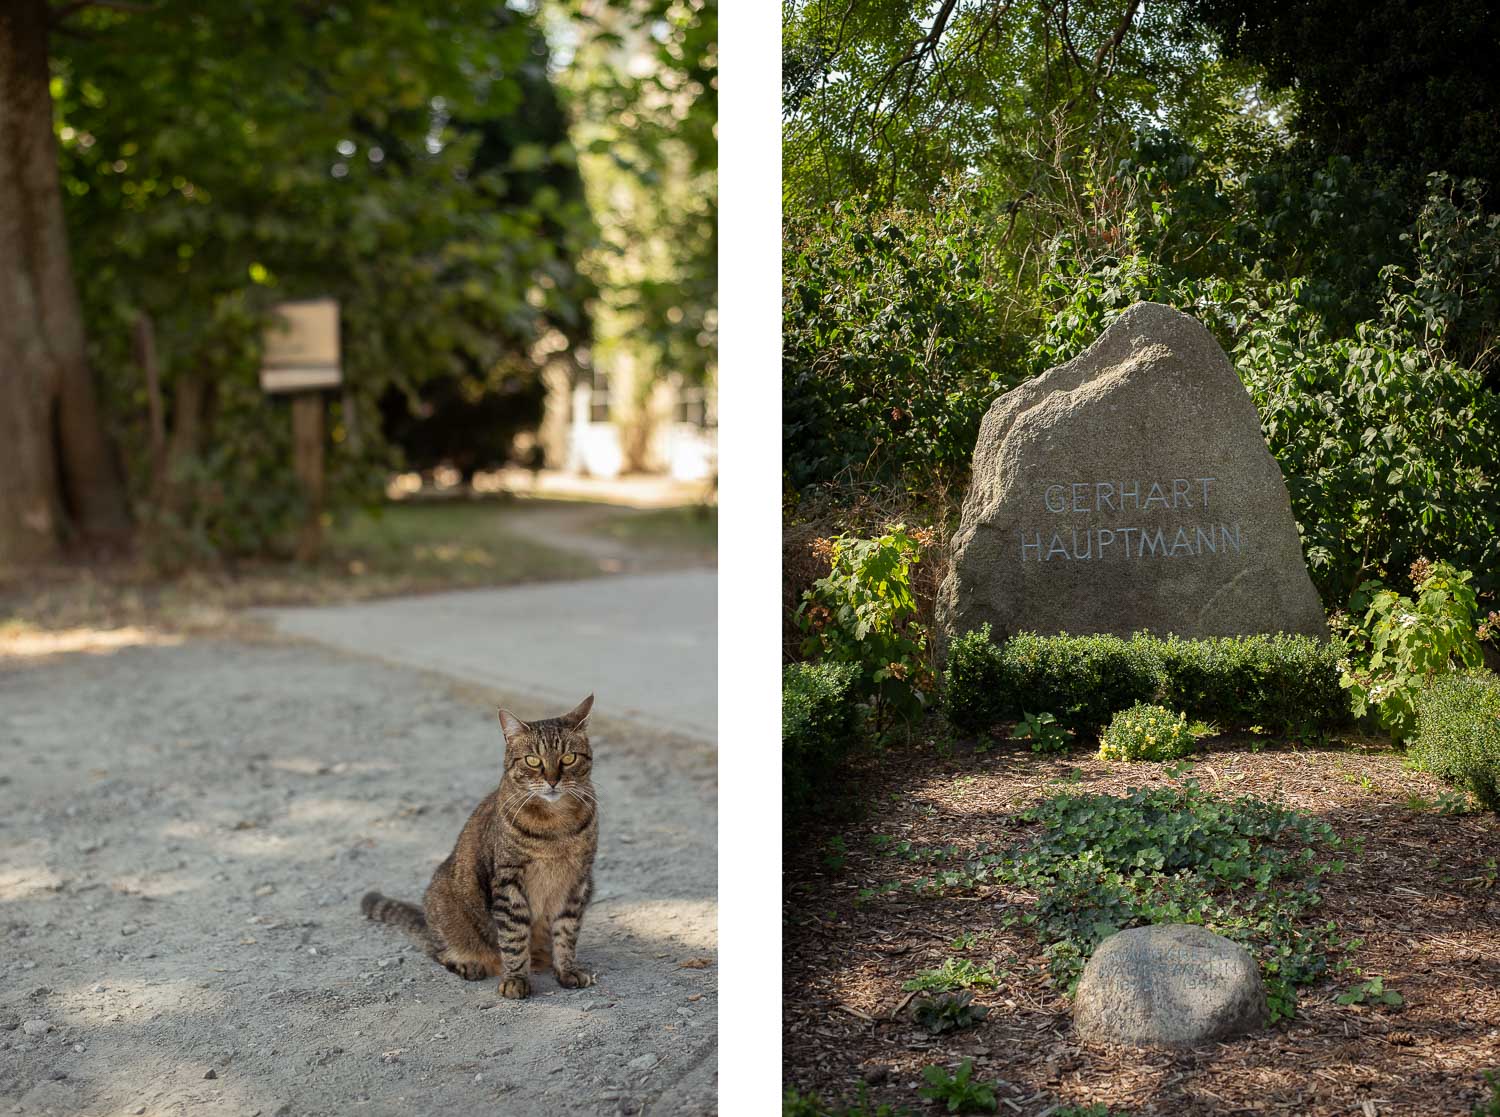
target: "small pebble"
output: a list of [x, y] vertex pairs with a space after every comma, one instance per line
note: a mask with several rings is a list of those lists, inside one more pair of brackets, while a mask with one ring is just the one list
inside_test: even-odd
[[93, 985], [90, 991], [93, 993], [102, 993], [108, 990], [107, 988], [103, 983]]
[[635, 1071], [643, 1071], [648, 1070], [655, 1066], [659, 1061], [659, 1057], [653, 1053], [647, 1053], [629, 1061], [628, 1068]]
[[217, 1079], [217, 1072], [213, 1069], [209, 1069], [203, 1076], [205, 1080], [212, 1080]]
[[129, 936], [134, 934], [138, 931], [138, 927], [136, 925], [127, 923], [121, 927], [120, 932], [122, 936]]
[[22, 1030], [28, 1035], [33, 1036], [43, 1035], [52, 1030], [52, 1026], [48, 1021], [37, 1018], [26, 1021], [22, 1026]]

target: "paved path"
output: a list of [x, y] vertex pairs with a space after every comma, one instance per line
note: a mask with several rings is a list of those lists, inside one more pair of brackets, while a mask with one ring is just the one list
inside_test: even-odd
[[707, 742], [717, 740], [717, 574], [706, 570], [678, 570], [649, 574], [625, 574], [573, 582], [555, 582], [333, 606], [259, 611], [278, 631], [397, 664], [436, 671], [477, 684], [531, 694], [548, 704], [545, 709], [517, 709], [519, 716], [560, 714], [592, 690], [599, 713], [660, 727]]

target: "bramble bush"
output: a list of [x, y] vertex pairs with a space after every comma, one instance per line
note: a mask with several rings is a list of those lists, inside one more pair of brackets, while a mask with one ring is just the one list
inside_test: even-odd
[[1198, 639], [1160, 638], [1141, 633], [1128, 640], [1110, 635], [1044, 637], [1022, 632], [998, 646], [991, 641], [988, 625], [951, 641], [943, 681], [943, 707], [951, 724], [963, 731], [978, 731], [1029, 710], [1053, 710], [1059, 724], [1082, 733], [1094, 733], [1106, 726], [1113, 715], [1140, 702], [1162, 704], [1228, 729], [1259, 725], [1291, 734], [1331, 728], [1348, 721], [1349, 701], [1341, 686], [1337, 647], [1307, 637], [1282, 634]]
[[1176, 714], [1162, 706], [1138, 703], [1128, 709], [1117, 713], [1102, 735], [1099, 755], [1102, 759], [1132, 761], [1163, 761], [1175, 759], [1191, 753], [1196, 745], [1196, 738], [1188, 726], [1185, 714]]
[[1415, 734], [1408, 751], [1408, 762], [1470, 792], [1487, 809], [1500, 812], [1500, 678], [1487, 671], [1442, 676], [1424, 687], [1416, 699]]
[[1346, 640], [1349, 651], [1340, 684], [1350, 691], [1354, 715], [1373, 714], [1395, 742], [1406, 739], [1415, 731], [1417, 699], [1422, 688], [1440, 675], [1464, 668], [1478, 668], [1483, 662], [1477, 623], [1477, 603], [1469, 571], [1457, 571], [1450, 563], [1419, 560], [1409, 570], [1418, 597], [1414, 601], [1371, 580], [1361, 585], [1351, 601]]
[[916, 621], [917, 605], [912, 588], [911, 569], [919, 560], [923, 539], [898, 523], [876, 538], [866, 540], [842, 534], [828, 541], [830, 572], [808, 590], [795, 616], [806, 635], [802, 651], [809, 659], [858, 665], [862, 692], [873, 700], [877, 729], [884, 726], [888, 712], [907, 719], [921, 711], [924, 695], [934, 684], [926, 659], [926, 630]]

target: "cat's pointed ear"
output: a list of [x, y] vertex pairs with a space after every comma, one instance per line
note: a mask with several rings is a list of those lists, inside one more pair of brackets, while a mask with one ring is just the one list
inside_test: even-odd
[[595, 695], [591, 694], [574, 709], [560, 719], [565, 724], [574, 731], [582, 731], [587, 727]]
[[527, 724], [502, 707], [498, 712], [499, 721], [505, 738], [508, 743], [512, 741], [516, 735], [530, 728]]

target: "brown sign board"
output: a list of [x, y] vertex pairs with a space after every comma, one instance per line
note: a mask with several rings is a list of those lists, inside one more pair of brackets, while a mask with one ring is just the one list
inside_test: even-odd
[[278, 320], [265, 332], [260, 380], [263, 390], [269, 393], [303, 391], [337, 387], [342, 381], [338, 301], [330, 298], [282, 302], [274, 308]]

